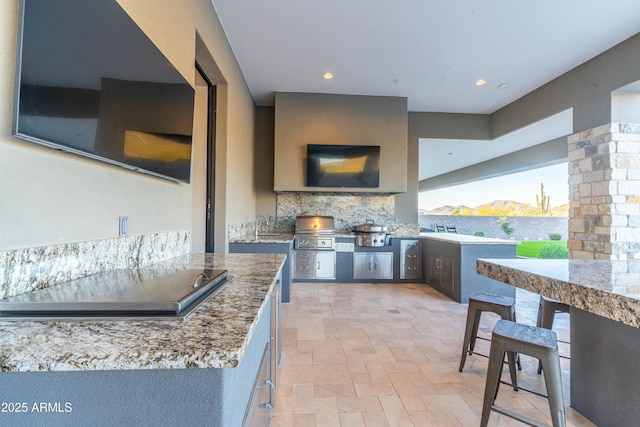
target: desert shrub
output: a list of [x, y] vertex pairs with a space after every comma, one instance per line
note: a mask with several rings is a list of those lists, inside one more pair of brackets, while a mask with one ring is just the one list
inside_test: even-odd
[[484, 232], [480, 231], [476, 231], [475, 233], [474, 231], [474, 236], [482, 237], [484, 236]]
[[510, 238], [511, 234], [516, 230], [512, 227], [510, 227], [510, 223], [507, 219], [506, 217], [500, 217], [498, 221], [500, 225], [501, 230], [507, 235], [507, 238]]
[[558, 245], [546, 245], [540, 250], [539, 257], [541, 259], [568, 259], [568, 248]]
[[556, 241], [561, 240], [562, 235], [559, 233], [549, 233], [549, 237], [551, 241], [552, 240]]

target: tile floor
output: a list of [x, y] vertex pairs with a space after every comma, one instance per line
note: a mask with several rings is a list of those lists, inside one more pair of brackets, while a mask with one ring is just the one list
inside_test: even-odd
[[[488, 359], [475, 355], [468, 357], [463, 374], [458, 372], [467, 305], [457, 303], [424, 284], [368, 284], [294, 283], [291, 303], [283, 305], [284, 330], [280, 380], [271, 419], [272, 426], [349, 426], [479, 426]], [[547, 401], [540, 396], [501, 385], [496, 403], [550, 425]], [[538, 296], [518, 289], [516, 310], [519, 322], [534, 325], [537, 313]], [[524, 355], [518, 384], [539, 391], [545, 391], [542, 377], [537, 374], [537, 361]], [[590, 422], [569, 407], [569, 360], [561, 359], [568, 426], [592, 426]], [[568, 314], [557, 314], [554, 326], [560, 340], [569, 340]], [[482, 315], [480, 333], [488, 338], [497, 316], [490, 312]], [[489, 426], [519, 426], [524, 424], [492, 412]], [[488, 354], [489, 342], [479, 340], [475, 349]], [[560, 343], [560, 353], [568, 355], [568, 345]], [[509, 378], [505, 367], [503, 379]]]

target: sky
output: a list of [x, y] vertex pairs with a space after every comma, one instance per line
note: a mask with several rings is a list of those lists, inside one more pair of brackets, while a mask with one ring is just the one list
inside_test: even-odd
[[557, 206], [568, 203], [568, 175], [566, 162], [560, 164], [532, 170], [440, 189], [423, 192], [419, 193], [419, 209], [430, 210], [445, 205], [465, 205], [472, 208], [496, 200], [511, 200], [536, 206], [536, 195], [540, 195], [540, 183], [544, 184], [545, 195], [550, 196], [551, 207]]

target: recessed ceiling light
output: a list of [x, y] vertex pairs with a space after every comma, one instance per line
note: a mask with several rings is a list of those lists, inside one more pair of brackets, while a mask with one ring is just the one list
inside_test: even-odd
[[323, 77], [326, 79], [331, 79], [333, 78], [333, 74], [329, 72], [327, 72], [323, 74]]
[[497, 86], [500, 89], [505, 89], [509, 87], [509, 83], [502, 83]]
[[482, 79], [478, 79], [475, 83], [476, 86], [481, 86], [486, 84], [487, 83], [486, 80]]

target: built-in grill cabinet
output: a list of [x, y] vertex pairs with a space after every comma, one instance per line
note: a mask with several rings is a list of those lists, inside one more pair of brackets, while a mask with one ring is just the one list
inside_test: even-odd
[[296, 220], [294, 241], [293, 262], [293, 278], [298, 280], [303, 279], [335, 279], [336, 273], [335, 234], [334, 221], [333, 217], [327, 216], [298, 216]]

